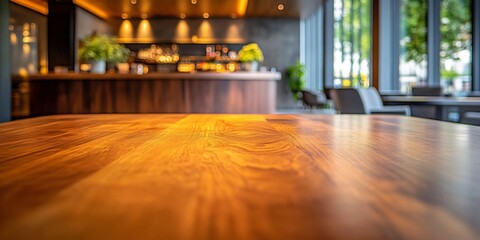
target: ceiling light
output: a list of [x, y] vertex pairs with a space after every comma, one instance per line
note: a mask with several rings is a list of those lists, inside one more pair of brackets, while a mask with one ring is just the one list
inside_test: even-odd
[[209, 13], [204, 13], [203, 16], [205, 19], [209, 18]]
[[130, 0], [131, 4], [135, 5], [136, 3], [137, 5], [137, 0], [131, 0], [131, 2]]
[[235, 19], [239, 16], [235, 13], [232, 13], [231, 16], [232, 19]]
[[277, 8], [279, 11], [283, 11], [285, 7], [283, 4], [278, 4]]
[[146, 19], [148, 17], [146, 13], [142, 13], [144, 14], [141, 14], [141, 18], [144, 19]]
[[122, 19], [127, 19], [128, 18], [128, 14], [126, 13], [124, 13], [121, 15]]
[[197, 4], [197, 0], [191, 0], [192, 5], [193, 4]]
[[186, 14], [185, 13], [181, 13], [180, 16], [181, 19], [185, 19], [186, 18]]

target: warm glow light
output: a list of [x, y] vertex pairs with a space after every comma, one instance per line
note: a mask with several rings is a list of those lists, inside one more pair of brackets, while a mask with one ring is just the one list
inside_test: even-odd
[[104, 11], [100, 8], [96, 6], [91, 4], [85, 0], [73, 0], [74, 4], [75, 4], [80, 7], [85, 9], [90, 12], [101, 18], [106, 19], [110, 16]]
[[226, 38], [229, 39], [241, 39], [240, 32], [240, 30], [238, 24], [230, 24], [230, 25], [227, 31]]
[[209, 18], [209, 14], [208, 13], [204, 13], [203, 16], [205, 19]]
[[16, 34], [12, 32], [10, 35], [11, 44], [14, 45], [16, 45], [18, 41], [17, 38]]
[[28, 71], [23, 67], [22, 66], [19, 70], [19, 75], [24, 77], [28, 75]]
[[193, 35], [192, 38], [192, 42], [196, 43], [197, 41], [198, 43], [198, 36], [197, 35]]
[[199, 28], [199, 34], [200, 38], [205, 39], [209, 39], [213, 38], [213, 32], [210, 22], [206, 20], [203, 20]]
[[132, 23], [128, 20], [124, 20], [120, 26], [119, 33], [119, 38], [133, 38], [133, 27]]
[[11, 2], [13, 2], [40, 13], [46, 15], [48, 14], [48, 6], [47, 2], [49, 1], [40, 1], [22, 0], [11, 0]]
[[283, 11], [284, 9], [284, 5], [282, 4], [278, 4], [277, 8], [279, 11]]
[[31, 49], [29, 44], [23, 44], [22, 51], [23, 49], [23, 55], [24, 57], [28, 57], [30, 54]]
[[197, 0], [191, 0], [192, 5], [193, 4], [197, 4]]
[[140, 21], [137, 33], [137, 38], [144, 39], [152, 39], [153, 37], [153, 33], [151, 25], [149, 21], [145, 19], [144, 19]]
[[128, 18], [128, 14], [124, 13], [122, 15], [122, 19], [127, 19]]
[[28, 64], [27, 68], [29, 72], [36, 72], [36, 69], [34, 64], [30, 63], [31, 64]]
[[131, 0], [131, 4], [135, 5], [136, 3], [137, 5], [137, 0]]
[[248, 0], [239, 0], [238, 8], [237, 10], [238, 16], [243, 17], [245, 15], [248, 5]]
[[189, 26], [185, 20], [180, 20], [177, 25], [176, 30], [175, 36], [177, 40], [185, 39], [189, 38]]

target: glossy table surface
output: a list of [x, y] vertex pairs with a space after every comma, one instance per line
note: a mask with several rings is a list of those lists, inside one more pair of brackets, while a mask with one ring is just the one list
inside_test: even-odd
[[314, 115], [57, 115], [0, 124], [0, 239], [322, 239], [480, 239], [480, 127], [399, 116], [340, 115], [336, 116]]

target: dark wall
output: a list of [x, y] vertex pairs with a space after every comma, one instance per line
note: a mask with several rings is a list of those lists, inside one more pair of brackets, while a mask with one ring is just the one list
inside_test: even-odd
[[76, 7], [72, 0], [49, 0], [48, 3], [49, 12], [48, 17], [48, 51], [49, 71], [53, 71], [56, 66], [63, 66], [68, 67], [69, 70], [73, 71], [75, 66], [75, 33]]
[[[262, 18], [254, 18], [250, 19], [189, 19], [185, 20], [175, 19], [163, 19], [135, 20], [116, 20], [110, 21], [115, 34], [122, 38], [142, 39], [148, 41], [156, 41], [160, 43], [183, 42], [192, 40], [192, 37], [198, 37], [199, 42], [205, 41], [224, 42], [240, 42], [244, 43], [253, 42], [257, 42], [264, 52], [265, 60], [261, 65], [270, 68], [275, 68], [283, 73], [288, 66], [295, 63], [300, 57], [300, 20], [296, 19]], [[287, 81], [284, 73], [282, 80], [277, 85], [277, 108], [284, 108], [293, 106], [293, 101], [287, 86]]]
[[9, 8], [9, 0], [0, 0], [0, 65], [0, 122], [10, 121], [11, 117], [11, 87], [10, 64], [10, 59], [9, 20], [10, 13]]

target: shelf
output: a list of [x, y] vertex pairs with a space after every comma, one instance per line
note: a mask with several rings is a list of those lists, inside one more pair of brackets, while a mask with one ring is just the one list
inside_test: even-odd
[[196, 44], [200, 45], [211, 44], [245, 44], [248, 42], [244, 39], [222, 39], [198, 38], [196, 42], [189, 38], [173, 39], [169, 39], [147, 38], [118, 38], [117, 41], [123, 44]]

